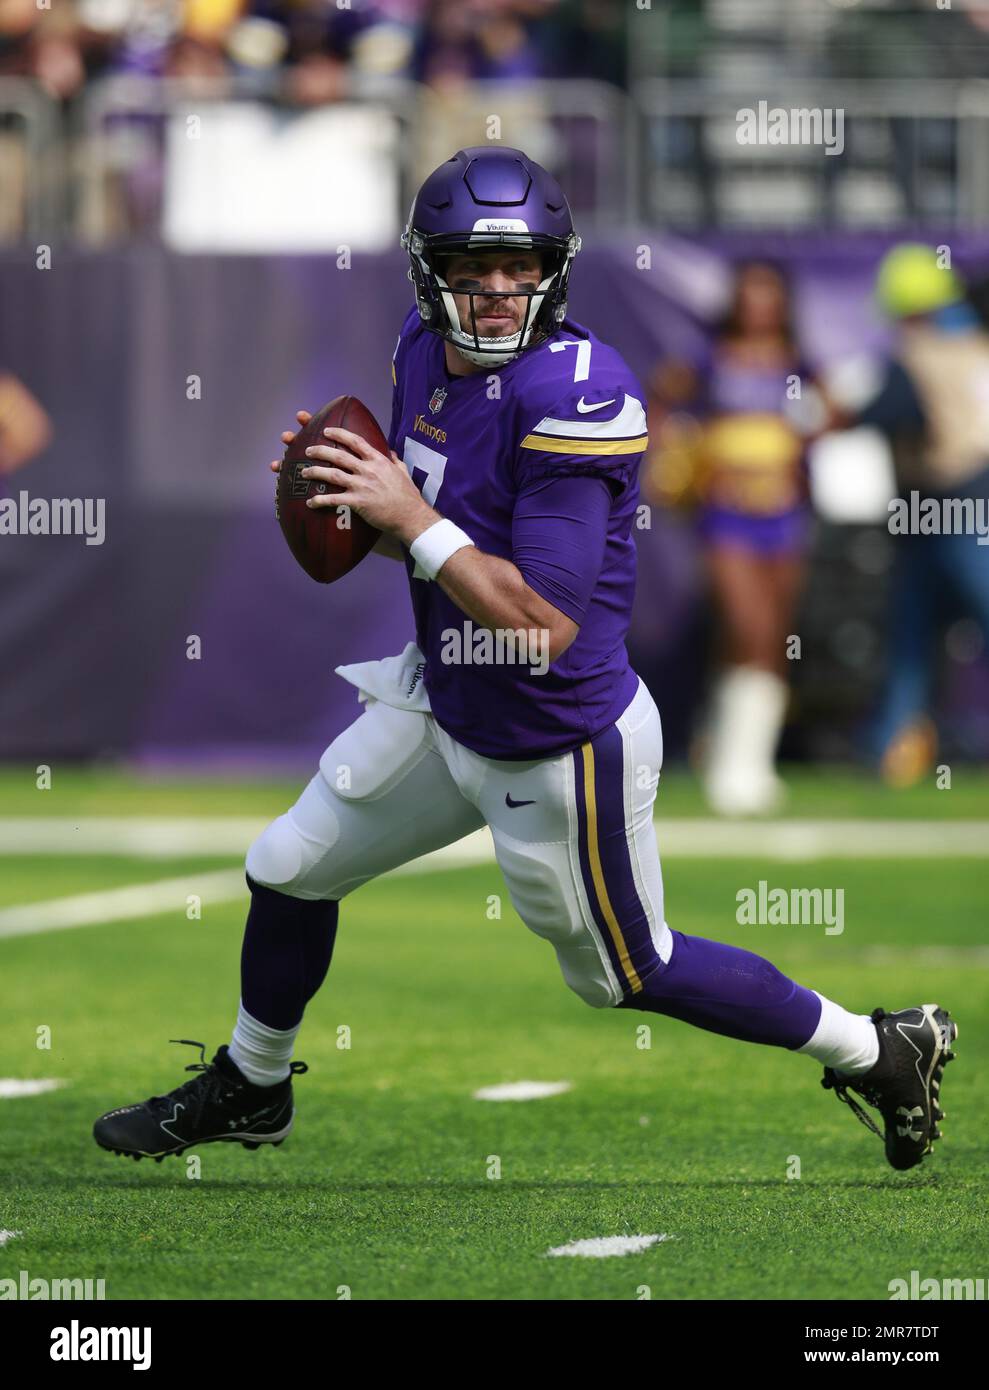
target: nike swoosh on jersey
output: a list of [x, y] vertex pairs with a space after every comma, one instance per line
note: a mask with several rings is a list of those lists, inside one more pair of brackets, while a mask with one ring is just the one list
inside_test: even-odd
[[598, 403], [589, 404], [585, 404], [583, 395], [577, 403], [576, 410], [581, 414], [593, 412], [615, 403], [617, 398], [613, 398], [610, 400]]
[[644, 452], [648, 444], [648, 429], [645, 411], [641, 402], [626, 393], [619, 414], [610, 418], [585, 421], [567, 420], [548, 416], [539, 421], [520, 442], [520, 447], [544, 451], [589, 454], [619, 454]]
[[532, 428], [534, 433], [574, 438], [602, 438], [631, 437], [647, 431], [647, 422], [644, 408], [641, 402], [626, 393], [619, 414], [610, 419], [582, 422], [546, 416]]

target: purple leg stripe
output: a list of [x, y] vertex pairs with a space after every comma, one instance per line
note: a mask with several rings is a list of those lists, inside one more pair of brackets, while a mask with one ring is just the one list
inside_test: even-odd
[[[579, 833], [578, 846], [583, 881], [594, 920], [606, 947], [614, 971], [625, 992], [639, 993], [643, 978], [657, 968], [659, 960], [652, 941], [647, 911], [636, 886], [627, 839], [624, 793], [624, 747], [621, 733], [614, 725], [592, 740], [594, 806], [596, 859], [600, 866], [600, 878], [595, 878], [590, 841], [590, 824], [583, 748], [573, 753]], [[616, 930], [625, 950], [615, 939]], [[609, 925], [608, 905], [613, 917]]]
[[707, 1030], [742, 1040], [796, 1049], [809, 1041], [819, 1021], [821, 1006], [817, 995], [786, 977], [772, 963], [747, 950], [674, 931], [672, 959], [664, 966], [653, 945], [647, 911], [636, 887], [627, 838], [624, 795], [624, 746], [620, 731], [613, 726], [592, 740], [594, 815], [588, 805], [584, 748], [573, 753], [581, 873], [592, 914], [624, 994], [621, 1006], [668, 1015]]

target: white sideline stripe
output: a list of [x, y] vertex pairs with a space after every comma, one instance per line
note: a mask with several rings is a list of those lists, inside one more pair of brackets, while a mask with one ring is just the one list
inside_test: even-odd
[[573, 1083], [569, 1081], [546, 1082], [522, 1080], [516, 1082], [504, 1083], [480, 1088], [474, 1092], [472, 1098], [491, 1102], [524, 1101], [549, 1097], [567, 1092], [572, 1089]]
[[[43, 854], [76, 855], [86, 856], [96, 854], [157, 859], [230, 855], [242, 859], [251, 843], [269, 823], [268, 818], [214, 816], [197, 818], [177, 817], [88, 817], [83, 819], [38, 817], [0, 817], [0, 856]], [[403, 867], [406, 872], [445, 866], [435, 862], [439, 856], [450, 863], [474, 863], [495, 857], [489, 831], [484, 828], [445, 848]]]
[[989, 851], [989, 821], [801, 820], [752, 821], [733, 822], [715, 819], [681, 820], [675, 822], [657, 821], [656, 828], [661, 856], [685, 858], [758, 858], [783, 861], [801, 861], [832, 857], [858, 859], [889, 858], [940, 858], [953, 856], [984, 859]]
[[243, 856], [248, 846], [267, 824], [267, 819], [251, 817], [88, 817], [0, 817], [0, 854], [111, 854], [129, 857], [160, 858], [215, 855]]
[[0, 1078], [0, 1099], [17, 1098], [40, 1094], [61, 1088], [67, 1084], [63, 1079], [43, 1079], [31, 1080], [12, 1078]]
[[551, 1248], [546, 1254], [551, 1257], [563, 1257], [604, 1258], [639, 1253], [661, 1242], [673, 1239], [668, 1233], [650, 1235], [616, 1236], [582, 1239], [562, 1246]]
[[[655, 822], [660, 851], [666, 858], [757, 858], [795, 862], [830, 857], [863, 859], [896, 858], [986, 857], [989, 848], [989, 821], [803, 820], [728, 821], [712, 818], [687, 818]], [[0, 855], [102, 854], [157, 859], [214, 855], [242, 858], [250, 844], [269, 822], [267, 818], [213, 816], [209, 817], [88, 817], [84, 818], [0, 817]], [[483, 829], [402, 869], [417, 872], [483, 862], [494, 857], [489, 832]]]
[[4, 1229], [0, 1229], [0, 1247], [2, 1247], [11, 1240], [22, 1237], [22, 1232]]

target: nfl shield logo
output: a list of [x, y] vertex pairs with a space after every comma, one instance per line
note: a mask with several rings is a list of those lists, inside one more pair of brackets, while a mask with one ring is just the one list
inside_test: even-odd
[[437, 387], [434, 391], [429, 401], [429, 411], [434, 414], [440, 412], [448, 393], [447, 387]]

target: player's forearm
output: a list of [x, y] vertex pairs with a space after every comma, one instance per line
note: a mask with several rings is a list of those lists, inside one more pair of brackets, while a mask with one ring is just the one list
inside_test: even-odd
[[[577, 624], [528, 585], [521, 571], [512, 562], [481, 551], [475, 545], [465, 545], [447, 558], [437, 573], [435, 581], [460, 609], [476, 623], [491, 631], [504, 630], [537, 634], [540, 646], [549, 661], [554, 661], [571, 645], [579, 630]], [[438, 512], [417, 498], [417, 505], [405, 510], [400, 523], [392, 533], [407, 547], [411, 547], [422, 534], [442, 519]]]
[[453, 554], [442, 567], [436, 581], [453, 602], [475, 622], [492, 631], [497, 629], [539, 633], [539, 642], [547, 646], [549, 661], [556, 660], [573, 641], [578, 629], [576, 624], [529, 587], [519, 569], [511, 562], [480, 551], [474, 546], [467, 546]]

